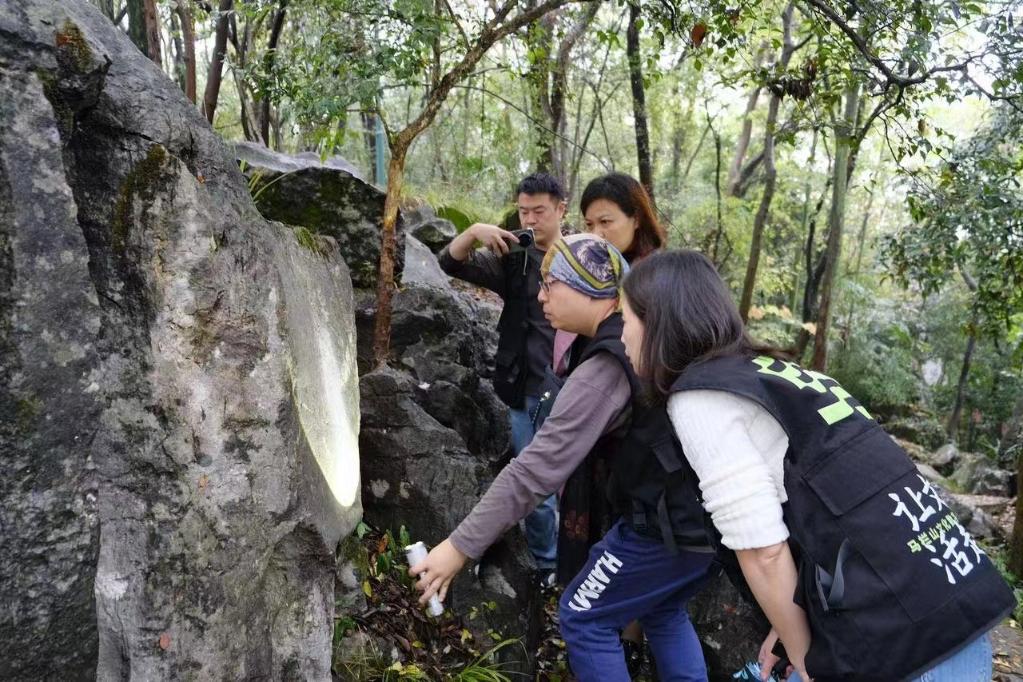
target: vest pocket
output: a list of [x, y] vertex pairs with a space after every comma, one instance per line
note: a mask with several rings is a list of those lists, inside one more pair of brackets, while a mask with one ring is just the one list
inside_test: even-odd
[[[833, 451], [804, 475], [804, 480], [825, 508], [819, 513], [833, 516], [840, 535], [848, 541], [841, 568], [845, 592], [828, 607], [851, 611], [867, 632], [885, 626], [874, 618], [891, 618], [892, 596], [900, 604], [911, 621], [918, 622], [948, 602], [984, 572], [977, 568], [986, 558], [930, 483], [922, 477], [906, 454], [880, 428], [872, 428]], [[817, 557], [833, 564], [816, 568], [826, 583], [836, 575], [840, 542], [829, 557]], [[817, 594], [831, 595], [830, 589], [822, 584]]]

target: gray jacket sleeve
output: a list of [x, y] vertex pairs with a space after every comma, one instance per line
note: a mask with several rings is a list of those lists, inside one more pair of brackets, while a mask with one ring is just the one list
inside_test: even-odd
[[451, 256], [447, 245], [438, 256], [438, 262], [442, 270], [448, 275], [492, 290], [503, 298], [505, 294], [505, 284], [504, 269], [501, 262], [501, 258], [486, 248], [475, 249], [469, 252], [468, 258], [464, 261], [458, 261]]
[[449, 538], [458, 550], [476, 560], [505, 532], [532, 511], [541, 500], [559, 489], [589, 453], [600, 437], [619, 426], [630, 405], [631, 393], [628, 378], [619, 362], [609, 355], [602, 352], [582, 363], [570, 376], [561, 390], [550, 414], [529, 445], [515, 458], [507, 464], [481, 499]]

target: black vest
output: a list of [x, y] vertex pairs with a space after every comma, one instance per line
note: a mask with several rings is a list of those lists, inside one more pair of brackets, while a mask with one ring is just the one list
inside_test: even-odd
[[499, 337], [495, 359], [494, 389], [500, 399], [511, 408], [518, 409], [523, 406], [525, 385], [528, 375], [528, 361], [526, 343], [529, 325], [528, 314], [529, 297], [527, 279], [530, 275], [539, 277], [539, 269], [528, 256], [528, 252], [522, 251], [510, 254], [502, 259], [505, 284], [503, 308], [497, 327]]
[[816, 680], [898, 680], [913, 677], [934, 666], [998, 623], [1014, 608], [1014, 596], [995, 567], [958, 520], [956, 516], [905, 453], [846, 391], [829, 377], [768, 357], [733, 356], [701, 362], [688, 368], [674, 384], [672, 391], [707, 389], [727, 391], [754, 400], [774, 416], [789, 436], [784, 483], [788, 498], [783, 510], [799, 572], [796, 602], [806, 610], [813, 635], [806, 668]]
[[[610, 471], [607, 495], [616, 517], [621, 517], [639, 533], [662, 541], [674, 551], [679, 547], [699, 551], [709, 548], [703, 508], [685, 477], [692, 475], [663, 406], [647, 406], [642, 399], [643, 387], [625, 353], [621, 338], [623, 323], [621, 313], [615, 313], [600, 324], [594, 338], [579, 337], [573, 345], [568, 374], [596, 353], [608, 353], [621, 365], [629, 380], [632, 392], [631, 413], [628, 425], [600, 438], [588, 456], [606, 458]], [[541, 399], [533, 423], [539, 428], [550, 409], [564, 380], [548, 370], [542, 390]]]

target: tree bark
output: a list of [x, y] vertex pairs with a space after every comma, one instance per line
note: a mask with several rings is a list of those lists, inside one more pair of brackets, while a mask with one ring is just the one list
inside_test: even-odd
[[213, 123], [217, 106], [222, 79], [223, 66], [226, 53], [227, 39], [230, 15], [233, 7], [233, 0], [220, 0], [214, 38], [214, 47], [210, 65], [207, 76], [207, 82], [203, 100], [203, 111], [209, 123]]
[[976, 325], [977, 321], [977, 315], [974, 311], [968, 331], [967, 343], [963, 358], [961, 370], [957, 385], [953, 408], [946, 426], [946, 434], [953, 443], [956, 439], [961, 418], [967, 384], [971, 367], [972, 357], [975, 350], [977, 339]]
[[825, 266], [821, 284], [821, 295], [811, 368], [822, 372], [826, 370], [828, 349], [827, 344], [835, 280], [840, 262], [841, 246], [848, 181], [848, 162], [855, 135], [853, 128], [859, 103], [860, 91], [859, 81], [847, 86], [844, 95], [844, 108], [841, 119], [836, 122], [836, 149], [833, 167], [832, 202], [829, 218], [829, 231]]
[[197, 99], [196, 84], [196, 76], [195, 33], [194, 18], [190, 5], [191, 0], [178, 0], [176, 11], [180, 19], [184, 54], [185, 80], [184, 91], [189, 101], [195, 104]]
[[627, 50], [632, 96], [635, 135], [636, 139], [638, 170], [640, 183], [645, 187], [654, 204], [654, 193], [653, 176], [644, 87], [640, 46], [639, 23], [641, 13], [639, 4], [636, 2], [629, 5], [629, 21], [627, 29]]
[[156, 0], [144, 0], [144, 20], [147, 48], [146, 53], [148, 57], [162, 69], [161, 36], [161, 27], [159, 13], [156, 4]]

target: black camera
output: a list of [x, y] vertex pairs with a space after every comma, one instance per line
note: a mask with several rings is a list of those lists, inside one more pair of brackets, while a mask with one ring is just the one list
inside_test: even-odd
[[532, 228], [527, 228], [514, 231], [511, 233], [517, 238], [517, 243], [514, 242], [510, 244], [510, 251], [524, 250], [532, 246], [535, 242], [535, 236]]

